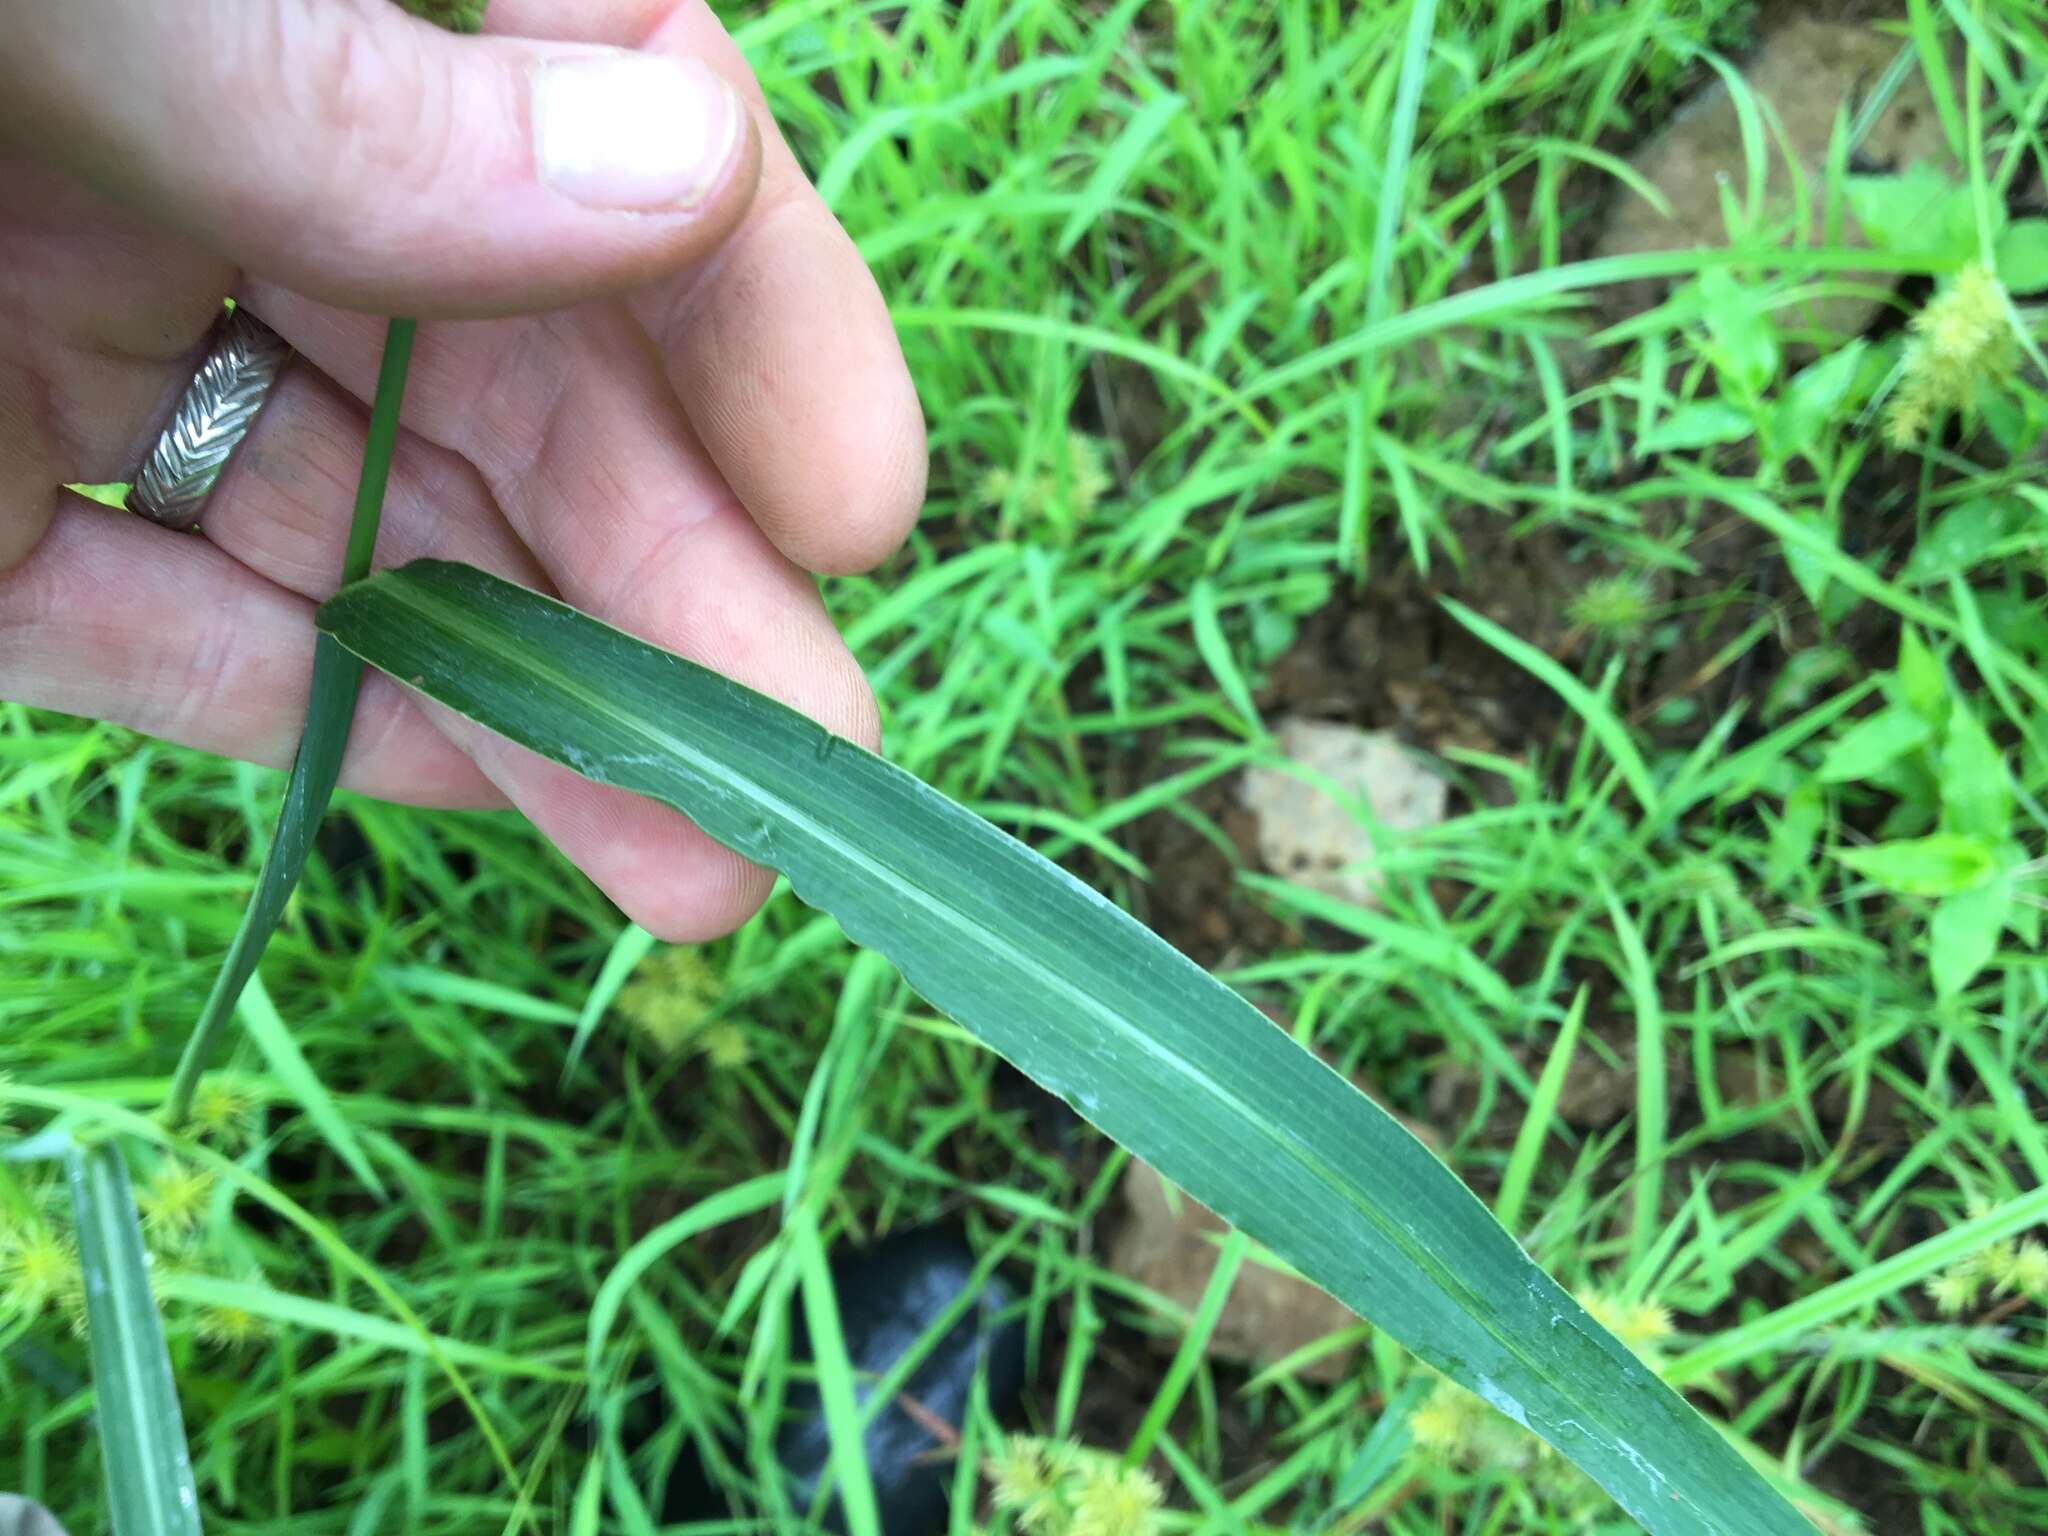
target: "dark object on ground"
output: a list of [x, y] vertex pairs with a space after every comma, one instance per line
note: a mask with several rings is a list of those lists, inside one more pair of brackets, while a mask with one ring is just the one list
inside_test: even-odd
[[1044, 1150], [1064, 1163], [1073, 1162], [1090, 1144], [1089, 1127], [1068, 1103], [1047, 1091], [1008, 1062], [999, 1060], [994, 1073], [991, 1096], [999, 1110], [1025, 1112], [1034, 1139]]
[[[985, 1371], [988, 1405], [999, 1418], [1013, 1405], [1024, 1384], [1024, 1329], [1021, 1319], [999, 1317], [1018, 1298], [1015, 1288], [998, 1273], [990, 1277], [953, 1327], [926, 1354], [894, 1401], [870, 1426], [864, 1442], [885, 1536], [930, 1536], [944, 1527], [955, 1468], [952, 1439], [934, 1431], [940, 1424], [957, 1433], [971, 1401], [977, 1369]], [[833, 1276], [845, 1339], [863, 1404], [876, 1378], [890, 1370], [970, 1287], [977, 1259], [962, 1235], [949, 1227], [927, 1227], [904, 1232], [833, 1264]], [[787, 1421], [777, 1440], [777, 1455], [788, 1476], [788, 1499], [799, 1515], [808, 1510], [830, 1462], [829, 1434], [816, 1391], [809, 1382], [793, 1382], [786, 1398]], [[730, 1518], [733, 1514], [698, 1466], [687, 1460], [674, 1469], [663, 1504], [663, 1521], [674, 1523]], [[797, 1361], [809, 1360], [809, 1343], [798, 1309], [795, 1354]], [[846, 1528], [836, 1494], [823, 1515], [828, 1529]]]

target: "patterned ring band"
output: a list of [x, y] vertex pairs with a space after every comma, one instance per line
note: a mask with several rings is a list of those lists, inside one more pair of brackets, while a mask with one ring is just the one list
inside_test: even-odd
[[126, 499], [126, 508], [169, 528], [185, 532], [198, 526], [204, 503], [232, 453], [249, 431], [290, 356], [290, 347], [263, 322], [239, 306], [227, 314], [209, 336], [204, 358], [158, 441], [137, 474]]

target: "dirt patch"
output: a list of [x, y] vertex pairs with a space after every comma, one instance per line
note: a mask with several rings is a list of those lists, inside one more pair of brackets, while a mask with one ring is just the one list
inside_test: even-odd
[[[1295, 645], [1272, 665], [1255, 699], [1264, 717], [1325, 721], [1390, 733], [1403, 744], [1432, 754], [1455, 746], [1516, 757], [1548, 737], [1563, 723], [1560, 701], [1451, 617], [1441, 600], [1451, 594], [1510, 630], [1547, 647], [1562, 644], [1570, 627], [1563, 610], [1577, 584], [1561, 535], [1542, 532], [1516, 539], [1496, 515], [1476, 512], [1454, 528], [1482, 582], [1460, 582], [1452, 572], [1426, 577], [1405, 563], [1358, 589], [1347, 589], [1302, 623]], [[1143, 918], [1168, 941], [1202, 963], [1217, 966], [1308, 941], [1301, 927], [1264, 909], [1241, 887], [1239, 872], [1263, 869], [1256, 818], [1242, 805], [1235, 777], [1210, 783], [1188, 796], [1179, 809], [1153, 813], [1126, 828], [1126, 846], [1150, 868], [1153, 879], [1133, 892]], [[1170, 754], [1180, 738], [1155, 732], [1139, 741], [1135, 751], [1103, 766], [1107, 779], [1135, 785], [1154, 781], [1180, 765]], [[1449, 814], [1456, 815], [1499, 788], [1481, 775], [1460, 775], [1449, 792]]]
[[[1697, 93], [1630, 156], [1631, 169], [1664, 199], [1665, 208], [1627, 189], [1614, 195], [1596, 255], [1618, 256], [1726, 243], [1728, 207], [1746, 204], [1753, 170], [1760, 175], [1757, 215], [1774, 224], [1795, 213], [1794, 199], [1803, 192], [1811, 209], [1803, 234], [1812, 244], [1827, 243], [1824, 180], [1839, 113], [1860, 113], [1902, 48], [1900, 39], [1858, 20], [1833, 20], [1806, 12], [1778, 21], [1768, 29], [1742, 72], [1746, 95], [1757, 104], [1762, 132], [1753, 168], [1743, 99], [1719, 76]], [[1876, 114], [1851, 157], [1852, 170], [1887, 173], [1926, 163], [1957, 174], [1927, 83], [1915, 69]], [[1882, 305], [1879, 297], [1846, 294], [1813, 301], [1810, 322], [1821, 331], [1853, 335], [1865, 329]], [[1663, 283], [1638, 283], [1608, 289], [1601, 298], [1611, 318], [1648, 308], [1662, 295]], [[1867, 273], [1849, 280], [1877, 290], [1891, 287], [1889, 279]], [[1852, 220], [1842, 233], [1851, 245], [1862, 243]]]

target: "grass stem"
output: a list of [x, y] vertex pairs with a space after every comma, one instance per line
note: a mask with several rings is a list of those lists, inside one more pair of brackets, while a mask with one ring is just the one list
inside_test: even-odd
[[[360, 687], [363, 665], [323, 633], [317, 638], [306, 723], [292, 767], [276, 832], [251, 900], [180, 1061], [163, 1111], [173, 1129], [184, 1120], [226, 1021], [248, 983], [300, 877], [336, 783]], [[381, 517], [415, 331], [414, 320], [395, 319], [389, 322], [342, 571], [344, 587], [368, 575]]]

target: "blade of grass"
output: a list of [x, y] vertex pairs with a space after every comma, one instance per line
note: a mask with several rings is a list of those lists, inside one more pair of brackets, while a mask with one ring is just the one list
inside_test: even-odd
[[[181, 1124], [226, 1022], [250, 979], [299, 879], [337, 781], [361, 683], [362, 664], [323, 633], [316, 644], [306, 722], [290, 775], [276, 830], [253, 895], [176, 1070], [164, 1113], [170, 1126]], [[342, 572], [343, 584], [362, 579], [369, 571], [397, 434], [399, 414], [415, 331], [413, 320], [389, 321]]]
[[356, 585], [322, 607], [319, 622], [366, 659], [483, 724], [586, 775], [664, 801], [741, 854], [787, 873], [798, 896], [835, 917], [848, 936], [889, 956], [918, 991], [1210, 1208], [1430, 1362], [1574, 1458], [1654, 1532], [1688, 1536], [1799, 1532], [1797, 1516], [1717, 1434], [1531, 1261], [1458, 1180], [1393, 1119], [1264, 1016], [1093, 891], [907, 774], [784, 706], [535, 593], [469, 567], [427, 560]]
[[833, 1283], [814, 1213], [804, 1207], [790, 1223], [804, 1313], [816, 1375], [821, 1408], [828, 1429], [831, 1469], [850, 1536], [881, 1536], [881, 1518], [866, 1453], [854, 1368], [844, 1337]]
[[1222, 1238], [1214, 1269], [1163, 1378], [1122, 1459], [1126, 1468], [1141, 1466], [1167, 1426], [1205, 1356], [1206, 1350], [1249, 1248], [1249, 1240], [1244, 1232], [1232, 1227]]
[[1571, 1066], [1589, 995], [1583, 985], [1575, 996], [1539, 1078], [1506, 1165], [1495, 1207], [1496, 1218], [1512, 1233], [1519, 1228], [1521, 1214], [1551, 1122]]
[[1240, 716], [1249, 732], [1262, 733], [1264, 727], [1247, 681], [1237, 666], [1222, 628], [1214, 585], [1206, 578], [1196, 582], [1190, 593], [1189, 602], [1193, 633], [1198, 650], [1214, 677], [1223, 696]]
[[22, 1084], [0, 1084], [8, 1098], [71, 1120], [149, 1142], [211, 1172], [303, 1234], [320, 1249], [337, 1274], [346, 1273], [367, 1287], [414, 1335], [469, 1412], [509, 1485], [517, 1485], [518, 1476], [501, 1432], [464, 1375], [442, 1349], [440, 1342], [380, 1270], [350, 1247], [336, 1231], [261, 1176], [206, 1146], [168, 1131], [160, 1121], [104, 1101], [86, 1099], [74, 1093]]
[[581, 1380], [574, 1370], [534, 1358], [425, 1332], [393, 1320], [257, 1283], [226, 1280], [197, 1272], [166, 1272], [157, 1283], [162, 1297], [195, 1305], [227, 1308], [317, 1334], [366, 1342], [429, 1364], [434, 1356], [500, 1376], [567, 1384]]
[[629, 924], [614, 942], [576, 1020], [575, 1031], [562, 1071], [562, 1082], [568, 1082], [602, 1019], [634, 971], [658, 943], [653, 934], [635, 924]]
[[113, 1140], [101, 1140], [88, 1147], [70, 1146], [65, 1161], [83, 1278], [96, 1414], [114, 1536], [197, 1536], [201, 1530], [196, 1485], [188, 1454], [181, 1409], [162, 1330], [126, 1163]]
[[1158, 137], [1186, 105], [1185, 98], [1171, 93], [1155, 97], [1134, 113], [1114, 146], [1103, 156], [1060, 233], [1057, 245], [1059, 256], [1066, 257], [1113, 202]]
[[633, 1285], [664, 1256], [699, 1232], [772, 1206], [782, 1196], [786, 1181], [780, 1172], [758, 1176], [709, 1197], [650, 1231], [623, 1255], [603, 1281], [592, 1304], [587, 1325], [586, 1368], [593, 1392], [600, 1378], [603, 1347]]
[[1453, 599], [1443, 599], [1443, 606], [1457, 621], [1483, 641], [1551, 687], [1578, 715], [1608, 754], [1649, 818], [1655, 815], [1658, 796], [1648, 767], [1627, 727], [1606, 702], [1544, 652]]
[[[1411, 0], [1394, 106], [1381, 170], [1367, 280], [1365, 334], [1370, 338], [1393, 309], [1392, 279], [1403, 214], [1408, 205], [1407, 182], [1438, 0]], [[1376, 433], [1381, 404], [1377, 344], [1370, 341], [1359, 352], [1353, 372], [1341, 555], [1347, 567], [1362, 578], [1367, 562], [1371, 454], [1366, 451]]]
[[1797, 1334], [1823, 1326], [1846, 1313], [1883, 1299], [1992, 1244], [2048, 1219], [2048, 1185], [2026, 1193], [1751, 1322], [1722, 1333], [1671, 1362], [1665, 1379], [1681, 1386], [1783, 1344]]
[[351, 1125], [307, 1061], [257, 974], [248, 979], [237, 1012], [280, 1086], [297, 1102], [317, 1130], [362, 1184], [381, 1201], [388, 1198], [384, 1185], [367, 1159]]
[[1597, 879], [1621, 952], [1621, 977], [1633, 1004], [1636, 1020], [1636, 1094], [1635, 1157], [1633, 1181], [1634, 1213], [1630, 1250], [1631, 1268], [1640, 1267], [1659, 1226], [1666, 1138], [1667, 1103], [1663, 1013], [1652, 964], [1639, 929], [1608, 881], [1603, 876]]

